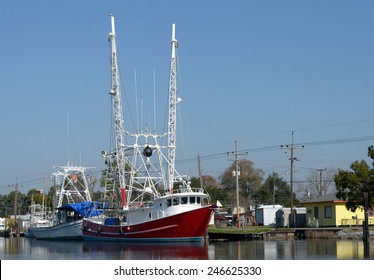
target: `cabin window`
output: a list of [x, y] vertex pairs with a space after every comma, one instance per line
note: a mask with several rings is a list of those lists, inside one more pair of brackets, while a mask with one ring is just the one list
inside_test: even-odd
[[67, 216], [70, 217], [74, 217], [74, 212], [72, 211], [67, 211]]
[[166, 202], [167, 207], [170, 207], [171, 205], [171, 199], [168, 199]]
[[195, 204], [196, 198], [197, 197], [190, 197], [190, 204]]
[[327, 218], [332, 218], [332, 207], [330, 206], [325, 206], [324, 209], [324, 217]]
[[178, 205], [179, 203], [179, 198], [174, 198], [173, 201], [173, 205]]
[[197, 204], [201, 204], [201, 198], [199, 197], [197, 197]]
[[186, 197], [182, 197], [181, 200], [181, 204], [187, 204], [188, 202], [188, 198]]

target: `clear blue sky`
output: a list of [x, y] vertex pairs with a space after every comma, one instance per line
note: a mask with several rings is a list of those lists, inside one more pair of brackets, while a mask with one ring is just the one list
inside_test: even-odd
[[[238, 140], [240, 151], [249, 151], [248, 156], [242, 156], [267, 173], [274, 171], [281, 173], [287, 170], [290, 162], [279, 145], [291, 143], [291, 130], [295, 133], [295, 144], [305, 144], [304, 150], [296, 150], [295, 180], [303, 180], [311, 169], [330, 168], [348, 169], [353, 160], [367, 159], [367, 146], [374, 144], [374, 118], [373, 105], [374, 83], [374, 1], [219, 1], [52, 1], [14, 1], [2, 1], [0, 12], [0, 129], [1, 133], [0, 158], [0, 193], [8, 193], [16, 180], [22, 185], [21, 192], [44, 186], [41, 180], [45, 176], [49, 179], [55, 165], [64, 165], [68, 162], [95, 167], [98, 174], [103, 167], [100, 151], [109, 148], [110, 118], [110, 99], [107, 93], [110, 87], [108, 32], [110, 28], [109, 13], [113, 13], [116, 21], [123, 96], [128, 96], [129, 102], [133, 101], [136, 75], [138, 94], [144, 97], [144, 119], [154, 119], [146, 108], [153, 108], [153, 92], [155, 88], [158, 101], [156, 105], [163, 120], [167, 92], [170, 55], [171, 25], [175, 22], [179, 44], [179, 90], [183, 101], [181, 109], [183, 136], [178, 135], [178, 164], [192, 176], [198, 176], [197, 155], [201, 156], [202, 173], [217, 177], [232, 163], [233, 157], [224, 154], [235, 150], [234, 140]], [[132, 130], [131, 124], [135, 121], [126, 118], [126, 128]], [[153, 72], [157, 78], [153, 87]]]

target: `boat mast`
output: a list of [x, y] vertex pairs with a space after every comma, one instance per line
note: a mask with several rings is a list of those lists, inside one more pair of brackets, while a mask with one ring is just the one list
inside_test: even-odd
[[165, 188], [171, 192], [173, 191], [174, 176], [175, 168], [175, 159], [176, 137], [176, 106], [178, 102], [177, 98], [176, 77], [176, 48], [178, 48], [178, 43], [175, 37], [175, 23], [172, 26], [172, 39], [171, 62], [170, 67], [169, 90], [169, 107], [168, 130], [168, 158], [169, 162], [168, 169], [168, 186]]
[[112, 96], [112, 101], [114, 117], [115, 139], [115, 143], [116, 171], [116, 178], [115, 180], [119, 186], [122, 196], [122, 204], [123, 208], [126, 204], [125, 189], [125, 165], [124, 142], [124, 120], [122, 110], [121, 96], [120, 87], [119, 70], [117, 54], [115, 29], [114, 16], [110, 14], [111, 20], [111, 33], [109, 33], [109, 40], [111, 43], [111, 76], [112, 78], [110, 95]]

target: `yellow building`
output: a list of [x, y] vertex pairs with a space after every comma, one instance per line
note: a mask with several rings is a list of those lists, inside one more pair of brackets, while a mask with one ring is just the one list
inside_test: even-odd
[[[335, 193], [330, 194], [303, 202], [303, 203], [306, 208], [306, 212], [307, 226], [314, 227], [327, 227], [350, 226], [362, 226], [364, 219], [364, 208], [359, 208], [354, 212], [347, 210], [345, 206], [345, 201], [337, 199]], [[374, 216], [369, 216], [369, 225], [374, 225]]]

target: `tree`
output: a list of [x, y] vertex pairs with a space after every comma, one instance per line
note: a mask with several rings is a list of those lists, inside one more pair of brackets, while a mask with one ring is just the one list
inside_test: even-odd
[[[216, 203], [218, 199], [224, 206], [228, 204], [229, 203], [227, 193], [226, 191], [219, 183], [215, 178], [209, 175], [203, 175], [201, 179], [202, 180], [203, 186], [206, 191], [209, 194], [211, 202]], [[191, 180], [191, 187], [194, 188], [199, 188], [201, 187], [200, 178], [198, 177], [192, 177]]]
[[[5, 210], [7, 214], [8, 215], [12, 215], [14, 214], [15, 198], [16, 198], [15, 191], [11, 191], [7, 196], [5, 200]], [[17, 215], [20, 215], [28, 213], [27, 212], [28, 206], [25, 202], [26, 200], [26, 196], [18, 191], [17, 192]]]
[[[290, 203], [291, 195], [290, 187], [287, 182], [282, 179], [276, 172], [271, 173], [273, 174], [268, 175], [260, 190], [255, 194], [258, 204], [267, 204], [267, 205], [275, 203], [275, 204], [279, 204], [285, 207], [290, 207]], [[294, 192], [293, 199], [295, 203], [299, 203]], [[274, 190], [274, 185], [275, 187], [275, 193]]]
[[303, 195], [304, 199], [310, 199], [325, 196], [325, 195], [334, 191], [334, 177], [337, 172], [332, 168], [324, 169], [315, 169], [311, 171], [306, 183], [299, 184], [299, 190]]
[[[240, 206], [248, 207], [255, 204], [255, 200], [254, 198], [255, 194], [261, 187], [263, 172], [261, 169], [256, 169], [252, 161], [246, 160], [238, 160], [239, 172], [239, 200]], [[221, 177], [221, 184], [224, 188], [227, 194], [228, 198], [228, 203], [235, 207], [236, 203], [236, 178], [234, 172], [236, 169], [236, 164], [235, 162], [228, 168], [227, 168]]]
[[[355, 211], [357, 208], [364, 207], [364, 193], [368, 193], [369, 206], [372, 207], [374, 206], [374, 169], [370, 167], [366, 161], [362, 160], [353, 162], [350, 167], [351, 171], [340, 170], [340, 168], [338, 173], [334, 178], [335, 183], [337, 191], [336, 196], [338, 198], [346, 201], [346, 207], [348, 210]], [[368, 149], [368, 156], [373, 160], [372, 164], [374, 168], [374, 149], [372, 145]]]
[[8, 196], [10, 195], [1, 195], [0, 198], [0, 217], [6, 217], [13, 214], [14, 200], [10, 200]]

